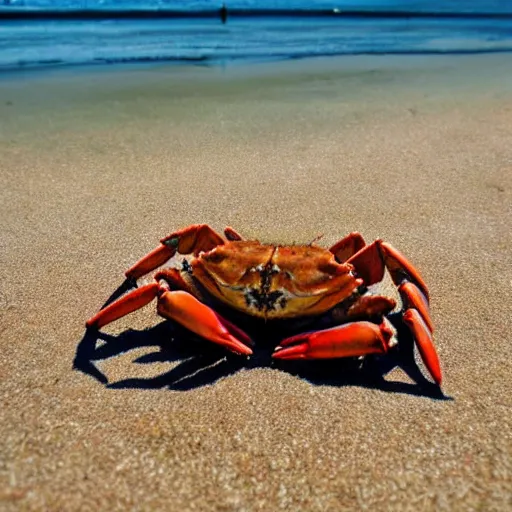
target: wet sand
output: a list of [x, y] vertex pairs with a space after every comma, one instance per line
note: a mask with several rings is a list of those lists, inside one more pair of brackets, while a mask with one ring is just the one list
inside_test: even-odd
[[[152, 67], [17, 74], [0, 79], [0, 380], [0, 510], [338, 510], [504, 510], [512, 506], [511, 380], [512, 190], [512, 55], [325, 59], [230, 69]], [[322, 233], [321, 245], [328, 246], [351, 231], [359, 230], [368, 241], [380, 237], [396, 246], [414, 262], [430, 287], [436, 341], [444, 375], [441, 394], [413, 366], [407, 337], [393, 357], [375, 360], [360, 370], [351, 364], [270, 367], [268, 355], [276, 336], [269, 328], [258, 333], [261, 347], [253, 361], [244, 364], [162, 323], [151, 306], [106, 327], [101, 340], [85, 335], [84, 323], [122, 283], [123, 271], [168, 233], [195, 222], [207, 222], [220, 231], [229, 224], [248, 238], [285, 243], [307, 243]]]

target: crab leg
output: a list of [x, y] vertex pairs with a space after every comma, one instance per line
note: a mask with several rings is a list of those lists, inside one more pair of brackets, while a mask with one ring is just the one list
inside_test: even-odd
[[394, 282], [398, 287], [405, 280], [413, 281], [420, 289], [428, 301], [429, 298], [427, 286], [418, 271], [407, 259], [407, 258], [391, 245], [380, 240], [377, 240], [370, 244], [364, 247], [348, 259], [347, 262], [353, 264], [358, 275], [363, 278], [367, 286], [374, 284], [382, 280], [385, 268], [387, 268]]
[[432, 339], [433, 325], [429, 310], [429, 298], [427, 286], [417, 270], [400, 252], [390, 245], [380, 240], [376, 241], [360, 250], [347, 261], [355, 266], [358, 275], [364, 279], [366, 286], [381, 281], [386, 267], [400, 293], [405, 311], [403, 315], [404, 321], [411, 331], [425, 365], [436, 383], [440, 385], [442, 378], [439, 360]]
[[169, 291], [163, 286], [155, 282], [136, 289], [122, 297], [99, 312], [85, 323], [88, 328], [100, 328], [126, 315], [143, 307], [158, 297], [157, 311], [161, 316], [176, 321], [191, 331], [238, 354], [248, 355], [252, 354], [252, 350], [248, 347], [252, 342], [248, 335], [185, 291]]
[[243, 240], [243, 237], [231, 227], [227, 226], [224, 231], [224, 233], [226, 237], [229, 241], [239, 241]]
[[185, 281], [180, 272], [177, 268], [166, 268], [161, 271], [157, 272], [154, 277], [156, 281], [160, 282], [162, 280], [168, 285], [169, 289], [174, 290], [178, 290], [185, 291], [191, 294], [195, 293], [194, 292], [192, 287], [189, 283]]
[[361, 295], [347, 310], [343, 307], [335, 307], [332, 311], [332, 317], [335, 322], [340, 324], [370, 318], [380, 318], [389, 313], [396, 307], [396, 301], [393, 299], [388, 297], [376, 295]]
[[434, 380], [439, 386], [442, 381], [442, 377], [439, 359], [432, 340], [432, 334], [419, 312], [415, 309], [411, 308], [406, 310], [403, 316], [404, 321], [411, 331], [419, 350], [422, 359]]
[[160, 240], [161, 245], [156, 248], [142, 258], [125, 272], [126, 277], [130, 279], [137, 279], [162, 265], [171, 258], [178, 252], [181, 254], [189, 254], [194, 253], [196, 256], [199, 252], [211, 250], [214, 247], [225, 243], [224, 239], [206, 224], [199, 224], [189, 226], [173, 233]]
[[433, 323], [431, 319], [428, 300], [419, 288], [413, 283], [405, 280], [398, 288], [398, 290], [402, 299], [404, 309], [407, 310], [412, 308], [417, 310], [431, 333], [433, 333], [434, 329]]
[[356, 253], [362, 249], [366, 244], [361, 234], [357, 232], [353, 232], [348, 235], [333, 245], [329, 250], [330, 252], [334, 254], [337, 261], [343, 263]]
[[346, 324], [329, 329], [305, 333], [284, 339], [276, 349], [272, 357], [276, 359], [294, 360], [299, 359], [325, 359], [360, 356], [375, 353], [385, 353], [392, 345], [391, 340], [393, 333], [384, 320], [380, 325], [369, 322], [361, 321]]
[[160, 285], [156, 282], [138, 288], [123, 296], [100, 311], [86, 322], [86, 327], [98, 329], [126, 315], [143, 307], [148, 304], [157, 297], [160, 291]]
[[437, 384], [441, 385], [442, 377], [439, 359], [433, 344], [432, 335], [434, 329], [430, 314], [428, 301], [420, 289], [414, 283], [406, 281], [399, 286], [399, 290], [405, 311], [403, 315], [403, 319], [405, 323], [409, 328], [417, 344], [421, 357], [430, 373]]

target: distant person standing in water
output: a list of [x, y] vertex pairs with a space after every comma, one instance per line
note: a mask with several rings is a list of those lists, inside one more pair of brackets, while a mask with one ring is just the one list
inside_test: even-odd
[[220, 15], [222, 23], [225, 24], [227, 20], [227, 8], [225, 3], [224, 2], [220, 10]]

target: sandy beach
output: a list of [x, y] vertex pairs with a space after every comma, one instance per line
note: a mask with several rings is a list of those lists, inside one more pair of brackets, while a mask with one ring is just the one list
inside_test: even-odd
[[[22, 72], [2, 76], [0, 89], [0, 510], [177, 510], [218, 511], [469, 510], [502, 511], [512, 508], [512, 416], [510, 347], [512, 319], [512, 54], [418, 57], [345, 57], [225, 68], [152, 66]], [[351, 231], [360, 231], [368, 242], [380, 237], [401, 250], [419, 269], [430, 288], [435, 337], [443, 372], [442, 394], [397, 358], [382, 358], [361, 371], [348, 363], [314, 364], [310, 367], [271, 365], [267, 350], [246, 363], [188, 337], [160, 319], [151, 305], [105, 328], [102, 340], [86, 336], [84, 324], [123, 282], [123, 272], [169, 233], [189, 224], [206, 222], [219, 231], [229, 224], [247, 238], [280, 243], [308, 243], [322, 233], [319, 244], [327, 247]], [[276, 333], [260, 332], [261, 346], [271, 345]]]

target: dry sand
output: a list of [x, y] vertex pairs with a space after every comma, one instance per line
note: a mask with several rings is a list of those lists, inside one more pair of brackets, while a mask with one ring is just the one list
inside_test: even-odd
[[[503, 510], [512, 508], [511, 378], [512, 194], [512, 55], [414, 58], [343, 58], [228, 69], [148, 67], [14, 75], [0, 80], [0, 330], [0, 510], [312, 510]], [[398, 366], [378, 380], [390, 359], [381, 360], [362, 373], [347, 365], [282, 368], [269, 367], [268, 349], [243, 369], [233, 360], [177, 333], [149, 307], [105, 328], [107, 343], [84, 337], [84, 323], [122, 282], [122, 272], [167, 233], [193, 222], [207, 222], [219, 230], [229, 223], [247, 237], [280, 242], [309, 242], [322, 232], [325, 246], [356, 229], [369, 240], [380, 237], [400, 248], [417, 265], [430, 287], [437, 344], [445, 377], [441, 395], [410, 369], [410, 377]], [[261, 333], [262, 345], [273, 334]]]

